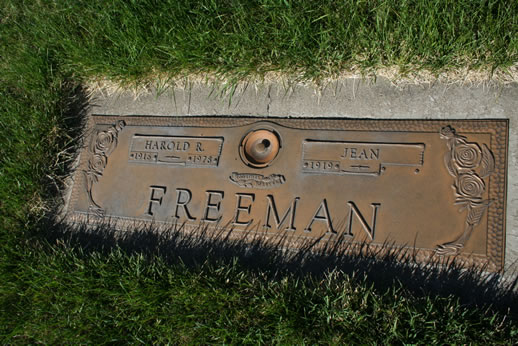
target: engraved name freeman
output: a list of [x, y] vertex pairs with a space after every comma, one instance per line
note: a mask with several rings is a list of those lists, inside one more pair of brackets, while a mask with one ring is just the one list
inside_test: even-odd
[[[223, 214], [223, 201], [226, 196], [225, 192], [220, 190], [205, 190], [205, 196], [197, 196], [201, 198], [195, 201], [191, 190], [184, 188], [177, 188], [172, 191], [167, 186], [151, 185], [149, 193], [149, 203], [145, 216], [153, 217], [160, 208], [164, 208], [166, 198], [174, 199], [174, 207], [169, 211], [172, 218], [181, 222], [186, 222], [200, 221], [206, 223], [221, 223]], [[331, 213], [327, 198], [322, 199], [310, 215], [302, 215], [296, 212], [302, 202], [300, 197], [294, 197], [288, 207], [283, 210], [279, 208], [272, 194], [267, 194], [263, 203], [264, 209], [256, 212], [264, 214], [264, 219], [258, 221], [265, 230], [290, 231], [296, 231], [296, 225], [299, 219], [306, 225], [303, 230], [306, 233], [312, 233], [314, 225], [319, 224], [326, 229], [326, 234], [339, 234]], [[348, 213], [344, 236], [353, 237], [353, 225], [358, 224], [371, 242], [375, 239], [376, 229], [382, 203], [370, 203], [371, 211], [360, 210], [355, 201], [345, 201], [342, 210]], [[254, 221], [251, 215], [258, 196], [254, 193], [237, 192], [233, 197], [234, 207], [229, 225], [240, 227], [247, 227], [252, 225]], [[204, 205], [201, 213], [196, 214], [191, 204]], [[366, 216], [370, 214], [370, 222]]]

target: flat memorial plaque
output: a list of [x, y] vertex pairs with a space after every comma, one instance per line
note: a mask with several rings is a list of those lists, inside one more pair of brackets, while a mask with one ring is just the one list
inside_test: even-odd
[[487, 264], [489, 270], [501, 270], [504, 262], [508, 120], [376, 120], [247, 118], [225, 117], [121, 117], [92, 115], [90, 121], [90, 131], [80, 158], [68, 207], [68, 217], [75, 222], [97, 222], [106, 218], [120, 222], [151, 222], [158, 224], [184, 223], [188, 226], [209, 225], [227, 225], [233, 229], [259, 233], [266, 237], [285, 234], [298, 239], [320, 239], [323, 243], [338, 240], [392, 245], [419, 249], [419, 259], [456, 255], [471, 259], [470, 263]]

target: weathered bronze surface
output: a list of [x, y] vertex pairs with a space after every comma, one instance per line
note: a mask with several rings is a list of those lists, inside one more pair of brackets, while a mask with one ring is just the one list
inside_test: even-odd
[[131, 117], [91, 116], [91, 133], [81, 154], [68, 209], [70, 220], [94, 222], [107, 218], [124, 222], [144, 221], [162, 225], [177, 222], [189, 224], [227, 225], [237, 230], [251, 230], [267, 237], [283, 234], [329, 242], [338, 239], [377, 244], [387, 243], [419, 249], [419, 259], [425, 260], [430, 257], [459, 255], [475, 263], [486, 263], [491, 270], [501, 270], [503, 263], [505, 236], [506, 171], [508, 120], [457, 120], [433, 121], [404, 120], [273, 119], [194, 117]]

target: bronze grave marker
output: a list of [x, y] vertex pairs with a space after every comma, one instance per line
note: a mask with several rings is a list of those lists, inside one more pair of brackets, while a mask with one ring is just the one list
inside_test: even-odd
[[68, 206], [68, 218], [75, 222], [97, 222], [105, 218], [122, 222], [151, 222], [155, 224], [226, 225], [234, 229], [256, 232], [268, 237], [281, 234], [327, 242], [339, 239], [376, 244], [388, 243], [419, 249], [420, 257], [460, 255], [476, 263], [487, 263], [490, 270], [501, 270], [504, 262], [508, 120], [376, 120], [249, 118], [223, 117], [121, 117], [92, 115], [90, 121], [90, 131], [80, 157]]

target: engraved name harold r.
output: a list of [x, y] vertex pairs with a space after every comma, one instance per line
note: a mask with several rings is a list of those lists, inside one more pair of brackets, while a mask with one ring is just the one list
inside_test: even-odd
[[223, 138], [219, 137], [212, 138], [208, 137], [159, 136], [145, 135], [137, 135], [133, 136], [130, 147], [129, 161], [134, 163], [165, 164], [183, 166], [218, 166], [223, 140]]

